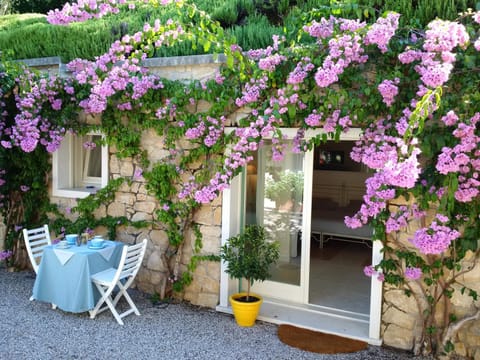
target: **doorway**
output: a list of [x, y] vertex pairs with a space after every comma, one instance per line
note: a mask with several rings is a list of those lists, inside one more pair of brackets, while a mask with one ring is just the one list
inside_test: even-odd
[[[364, 182], [351, 175], [356, 171], [345, 170], [347, 153], [342, 157], [341, 150], [330, 148], [330, 159], [333, 155], [337, 163], [318, 168], [319, 150], [296, 154], [297, 158], [286, 159], [275, 169], [268, 162], [268, 150], [259, 151], [255, 159], [241, 175], [234, 179], [229, 190], [224, 191], [222, 203], [222, 242], [239, 233], [245, 224], [255, 223], [264, 225], [270, 221], [275, 225], [275, 238], [281, 242], [281, 258], [272, 272], [273, 278], [262, 283], [255, 283], [252, 290], [263, 296], [264, 302], [258, 318], [277, 323], [288, 323], [365, 340], [372, 344], [380, 344], [380, 326], [382, 294], [382, 285], [376, 278], [369, 279], [364, 275], [362, 266], [368, 262], [376, 264], [381, 260], [381, 244], [375, 242], [369, 246], [365, 240], [368, 235], [358, 233], [359, 229], [353, 230], [356, 234], [349, 233], [334, 227], [327, 229], [318, 226], [329, 219], [325, 215], [319, 216], [319, 212], [328, 210], [340, 216], [353, 215], [358, 208], [350, 212], [340, 213], [349, 206], [354, 206], [357, 192], [360, 200], [364, 192]], [[267, 196], [268, 179], [272, 177], [279, 181], [281, 172], [295, 172], [303, 174], [303, 186], [301, 199], [295, 190], [292, 201], [274, 200]], [[220, 303], [216, 310], [232, 313], [227, 298], [242, 287], [221, 270]], [[341, 142], [350, 141], [349, 145], [359, 137], [359, 130], [352, 130]], [[350, 296], [355, 302], [340, 302]], [[357, 292], [351, 284], [361, 285]], [[297, 129], [290, 129], [290, 139]], [[361, 189], [351, 182], [361, 182]], [[276, 216], [273, 221], [269, 220], [272, 214]], [[341, 274], [349, 276], [341, 279]], [[281, 228], [283, 234], [277, 234]]]
[[359, 210], [365, 190], [365, 182], [369, 175], [359, 164], [352, 161], [349, 156], [354, 145], [353, 141], [344, 141], [336, 142], [330, 141], [315, 148], [312, 181], [311, 240], [309, 282], [309, 304], [351, 312], [368, 315], [370, 308], [370, 279], [364, 275], [363, 268], [372, 263], [372, 252], [371, 239], [373, 232], [371, 228], [349, 229], [344, 222], [345, 216], [351, 216]]

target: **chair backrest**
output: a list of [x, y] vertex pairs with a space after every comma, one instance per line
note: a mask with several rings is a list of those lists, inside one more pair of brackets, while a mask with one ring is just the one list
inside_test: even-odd
[[51, 240], [48, 225], [44, 225], [43, 227], [27, 230], [29, 229], [23, 229], [23, 234], [26, 247], [28, 255], [34, 271], [37, 273], [38, 269], [43, 253], [44, 247], [51, 244]]
[[138, 272], [142, 263], [145, 254], [147, 243], [147, 239], [144, 239], [142, 242], [134, 245], [128, 245], [124, 246], [121, 259], [120, 264], [117, 270], [115, 282], [121, 279], [129, 278], [129, 277], [133, 280]]

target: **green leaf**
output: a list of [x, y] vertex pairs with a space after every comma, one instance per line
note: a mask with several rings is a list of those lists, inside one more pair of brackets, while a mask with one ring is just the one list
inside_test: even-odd
[[296, 106], [291, 104], [289, 105], [288, 106], [288, 114], [290, 118], [294, 119], [296, 116]]
[[234, 62], [234, 58], [232, 54], [230, 54], [232, 53], [228, 54], [226, 61], [226, 65], [227, 63], [228, 68], [233, 68]]
[[470, 69], [471, 69], [475, 68], [476, 64], [476, 57], [475, 57], [471, 55], [465, 55], [464, 59], [465, 66]]
[[211, 42], [209, 41], [205, 41], [203, 44], [203, 48], [205, 52], [208, 52], [210, 50], [211, 46]]

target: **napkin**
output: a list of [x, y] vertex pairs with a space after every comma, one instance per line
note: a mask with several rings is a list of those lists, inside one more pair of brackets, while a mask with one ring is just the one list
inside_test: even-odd
[[69, 261], [69, 260], [74, 254], [74, 252], [66, 250], [58, 249], [59, 248], [54, 248], [53, 250], [58, 259], [62, 265], [62, 266], [66, 264], [65, 263]]

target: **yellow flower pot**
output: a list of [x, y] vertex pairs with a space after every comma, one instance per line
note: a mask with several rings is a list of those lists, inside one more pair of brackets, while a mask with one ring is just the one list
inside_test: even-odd
[[247, 293], [243, 292], [234, 294], [229, 297], [230, 303], [232, 307], [235, 319], [238, 325], [244, 327], [249, 327], [254, 325], [260, 309], [263, 299], [260, 295], [250, 293], [250, 297], [254, 297], [259, 299], [253, 302], [247, 302], [239, 300], [246, 297]]

